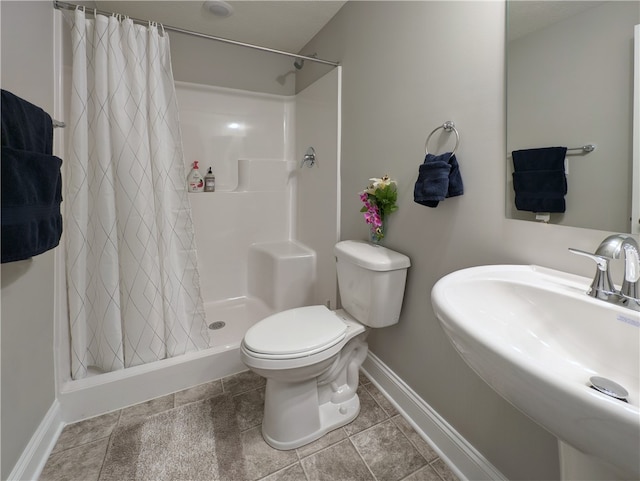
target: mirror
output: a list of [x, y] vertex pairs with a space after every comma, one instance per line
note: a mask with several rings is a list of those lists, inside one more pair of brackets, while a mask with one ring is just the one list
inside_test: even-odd
[[[640, 3], [625, 1], [535, 1], [507, 0], [506, 88], [507, 95], [507, 177], [506, 214], [508, 218], [536, 221], [536, 213], [515, 208], [512, 150], [562, 146], [569, 149], [564, 163], [567, 185], [565, 213], [553, 213], [538, 220], [556, 224], [618, 232], [630, 232], [639, 219], [632, 223], [633, 184], [639, 184], [640, 172], [633, 170], [633, 137], [638, 135], [639, 125], [633, 126], [634, 110], [634, 65], [634, 26], [640, 23]], [[585, 152], [579, 148], [590, 143], [596, 146], [593, 152]], [[634, 217], [638, 216], [637, 209], [633, 209]]]

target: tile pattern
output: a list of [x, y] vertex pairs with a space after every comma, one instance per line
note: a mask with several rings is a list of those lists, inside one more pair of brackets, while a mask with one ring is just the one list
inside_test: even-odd
[[316, 441], [295, 450], [281, 451], [273, 449], [264, 442], [261, 433], [265, 380], [249, 371], [241, 373], [114, 412], [66, 426], [49, 458], [39, 479], [43, 481], [99, 481], [113, 430], [167, 410], [212, 397], [223, 392], [232, 394], [243, 447], [242, 452], [247, 481], [348, 481], [458, 481], [457, 477], [384, 396], [365, 376], [361, 374], [358, 392], [361, 403], [361, 411], [358, 417], [348, 425], [330, 432]]

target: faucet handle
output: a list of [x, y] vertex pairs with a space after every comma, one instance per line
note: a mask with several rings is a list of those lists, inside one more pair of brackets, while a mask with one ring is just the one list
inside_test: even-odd
[[609, 269], [609, 263], [610, 257], [606, 257], [602, 255], [594, 254], [581, 250], [573, 248], [568, 248], [571, 253], [587, 257], [596, 262], [597, 270], [590, 288], [587, 292], [588, 295], [599, 299], [608, 300], [611, 295], [617, 293], [611, 280]]
[[604, 271], [608, 270], [609, 261], [613, 258], [608, 256], [597, 254], [593, 254], [589, 252], [574, 248], [567, 248], [571, 253], [587, 257], [595, 261], [599, 270]]

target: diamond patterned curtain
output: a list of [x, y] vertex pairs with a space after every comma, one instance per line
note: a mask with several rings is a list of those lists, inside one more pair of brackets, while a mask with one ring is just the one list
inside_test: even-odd
[[84, 378], [90, 365], [101, 371], [113, 371], [170, 357], [208, 347], [208, 335], [200, 290], [192, 218], [186, 190], [186, 179], [168, 36], [160, 34], [156, 25], [140, 26], [127, 19], [97, 15], [91, 20], [79, 9], [75, 12], [72, 30], [73, 53], [69, 159], [66, 163], [65, 227], [66, 231], [68, 296], [71, 337], [72, 378]]

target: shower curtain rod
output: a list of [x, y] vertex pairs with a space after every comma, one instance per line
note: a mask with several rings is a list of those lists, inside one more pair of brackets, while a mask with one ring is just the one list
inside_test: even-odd
[[[338, 66], [339, 62], [330, 61], [308, 56], [288, 52], [257, 45], [241, 42], [226, 38], [209, 35], [164, 24], [156, 22], [163, 27], [165, 31], [171, 31], [216, 41], [254, 49], [273, 53], [298, 59], [302, 59], [333, 66]], [[54, 8], [61, 10], [75, 10], [79, 5], [57, 0], [53, 1]], [[114, 15], [114, 13], [80, 6], [84, 9], [86, 13], [95, 14], [99, 14], [109, 16]], [[131, 20], [135, 23], [145, 25], [149, 24], [149, 20], [143, 20], [123, 15]]]

